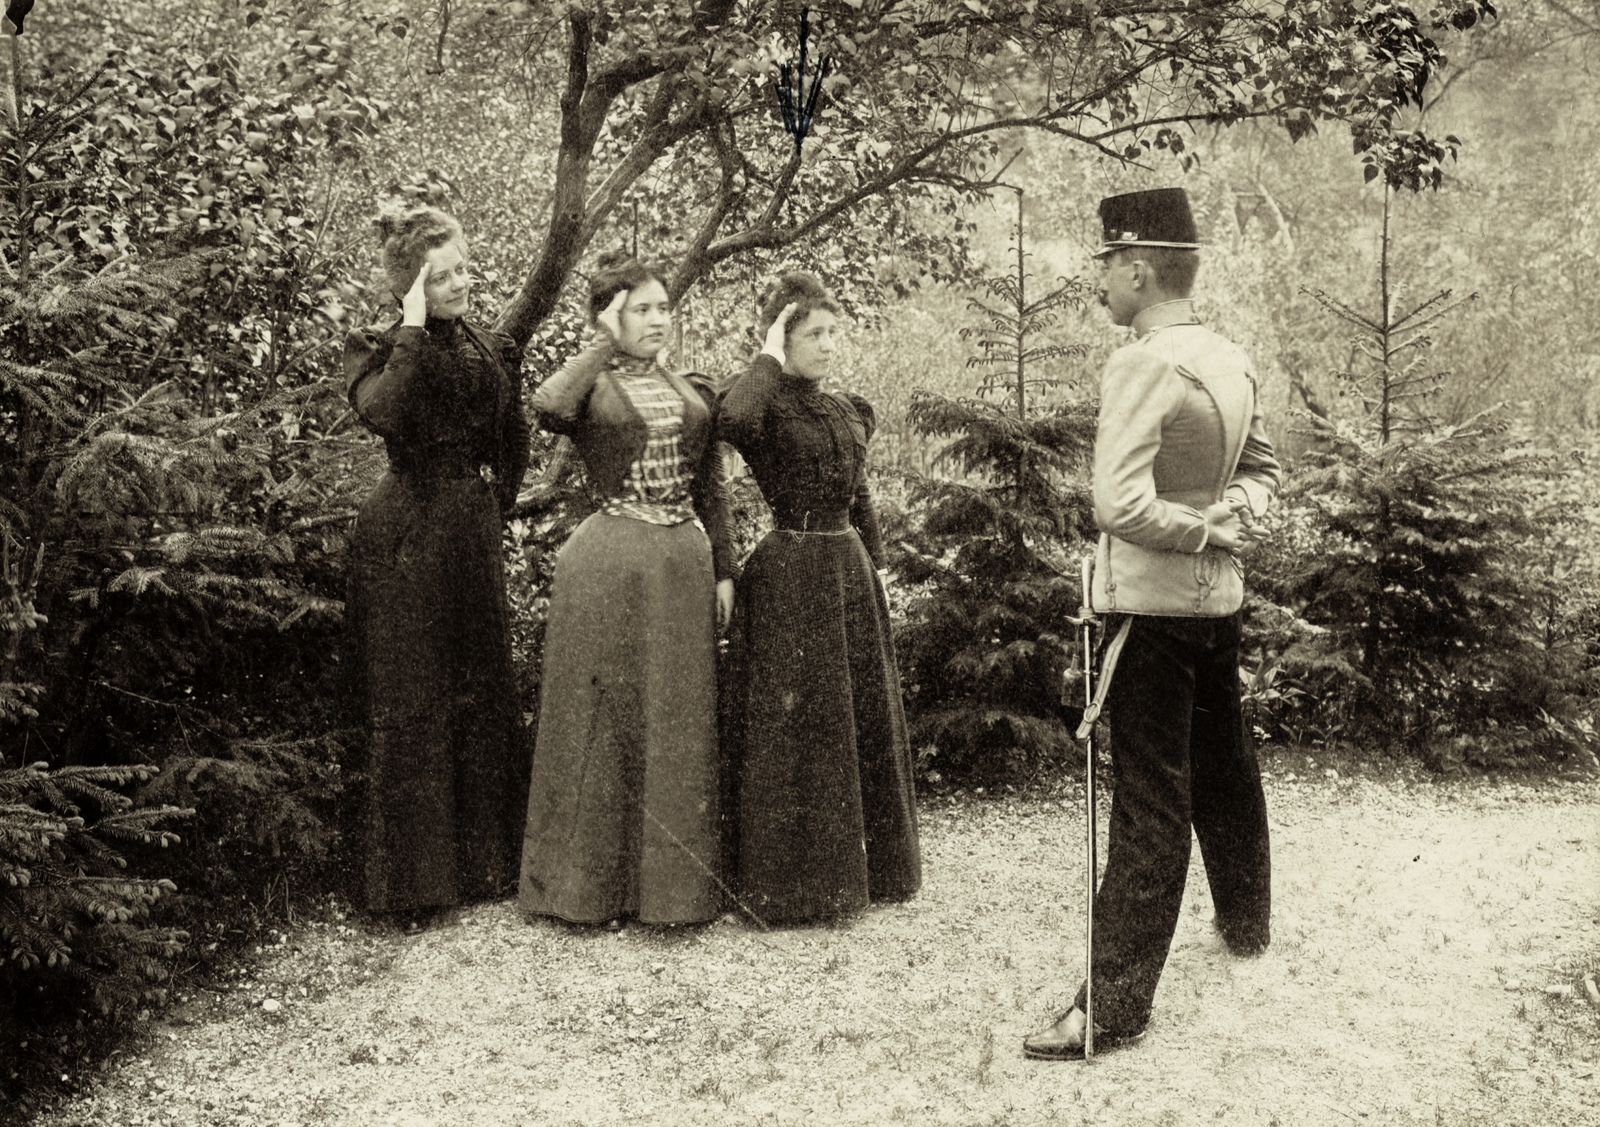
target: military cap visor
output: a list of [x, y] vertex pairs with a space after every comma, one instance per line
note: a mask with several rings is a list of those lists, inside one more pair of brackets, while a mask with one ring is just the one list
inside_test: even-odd
[[1140, 246], [1163, 247], [1194, 250], [1199, 249], [1198, 233], [1185, 191], [1179, 187], [1136, 192], [1105, 198], [1100, 202], [1099, 211], [1103, 234], [1101, 249], [1093, 257], [1100, 258], [1120, 249]]

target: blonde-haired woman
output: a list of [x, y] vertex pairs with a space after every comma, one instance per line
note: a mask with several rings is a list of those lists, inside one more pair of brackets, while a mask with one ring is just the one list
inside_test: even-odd
[[368, 730], [367, 793], [360, 829], [362, 897], [370, 910], [404, 913], [413, 929], [439, 908], [506, 895], [514, 883], [526, 761], [512, 670], [501, 531], [527, 464], [529, 429], [521, 409], [521, 350], [509, 338], [465, 319], [472, 285], [462, 228], [451, 216], [431, 207], [388, 205], [377, 218], [384, 276], [402, 311], [391, 323], [349, 333], [344, 357], [349, 403], [388, 449], [389, 469], [366, 500], [355, 523], [347, 618], [361, 710]]

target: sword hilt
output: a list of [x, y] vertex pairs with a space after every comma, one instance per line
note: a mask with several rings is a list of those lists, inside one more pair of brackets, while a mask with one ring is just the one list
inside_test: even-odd
[[1098, 626], [1102, 622], [1100, 617], [1090, 606], [1080, 606], [1076, 616], [1067, 616], [1066, 621], [1074, 627], [1081, 627], [1085, 625]]

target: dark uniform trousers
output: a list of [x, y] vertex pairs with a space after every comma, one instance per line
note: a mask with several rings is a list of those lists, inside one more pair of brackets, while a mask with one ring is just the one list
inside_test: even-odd
[[[1135, 616], [1108, 694], [1114, 786], [1106, 869], [1094, 901], [1094, 1017], [1097, 1028], [1128, 1036], [1144, 1029], [1179, 916], [1190, 858], [1190, 826], [1199, 840], [1219, 929], [1232, 950], [1243, 953], [1265, 949], [1270, 937], [1270, 845], [1265, 803], [1257, 757], [1242, 721], [1238, 667], [1241, 614], [1220, 617]], [[1083, 1009], [1086, 995], [1081, 986], [1075, 1004]]]

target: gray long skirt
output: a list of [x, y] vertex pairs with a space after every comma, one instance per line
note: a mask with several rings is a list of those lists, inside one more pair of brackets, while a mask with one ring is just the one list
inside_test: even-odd
[[540, 713], [522, 861], [519, 902], [524, 911], [589, 924], [632, 914], [649, 923], [690, 923], [717, 915], [719, 832], [715, 662], [715, 584], [709, 540], [694, 522], [668, 527], [597, 513], [586, 519], [559, 552], [547, 627]]

